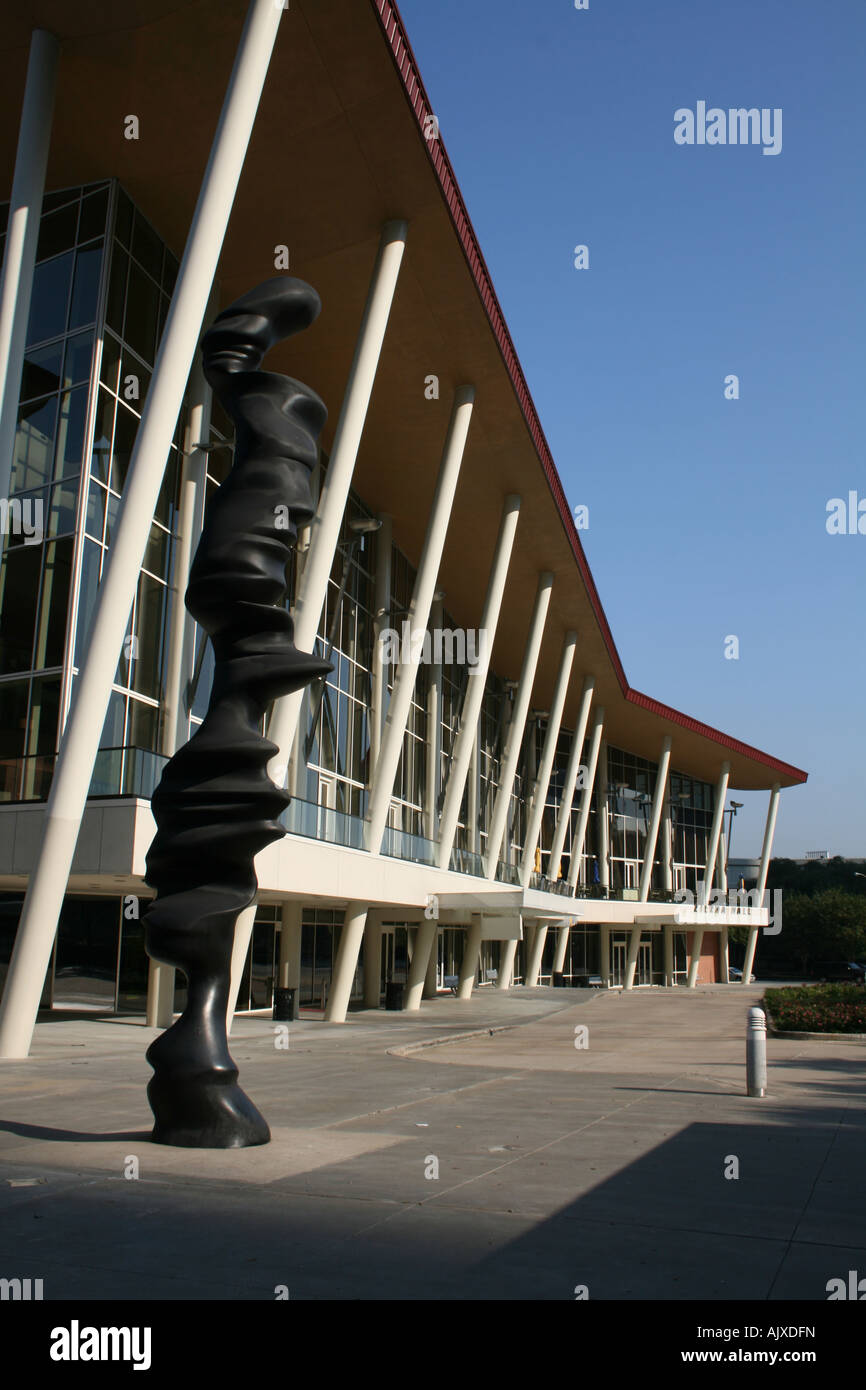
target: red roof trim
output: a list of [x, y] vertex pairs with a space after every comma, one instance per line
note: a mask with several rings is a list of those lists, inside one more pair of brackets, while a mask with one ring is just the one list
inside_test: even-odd
[[[626, 700], [768, 766], [796, 780], [805, 782], [807, 774], [630, 688], [552, 456], [464, 202], [441, 137], [424, 143], [462, 248], [508, 372], [543, 469], [546, 476], [618, 680]], [[425, 119], [434, 114], [397, 6], [390, 0], [371, 0], [387, 41], [422, 136]]]

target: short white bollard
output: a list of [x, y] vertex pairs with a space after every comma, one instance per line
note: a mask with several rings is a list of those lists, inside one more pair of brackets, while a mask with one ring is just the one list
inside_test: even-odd
[[764, 1097], [766, 1090], [767, 1079], [766, 1056], [766, 1017], [762, 1009], [754, 1007], [749, 1010], [747, 1029], [746, 1070], [747, 1096], [752, 1097]]

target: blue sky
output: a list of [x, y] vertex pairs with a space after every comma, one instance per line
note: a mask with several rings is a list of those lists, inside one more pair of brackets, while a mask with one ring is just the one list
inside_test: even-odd
[[[589, 11], [575, 11], [572, 0], [402, 0], [401, 13], [567, 494], [590, 509], [585, 548], [631, 685], [808, 771], [810, 781], [782, 796], [774, 852], [800, 858], [810, 848], [866, 857], [866, 777], [864, 620], [866, 535], [828, 535], [828, 499], [866, 496], [863, 399], [866, 380], [866, 212], [864, 192], [866, 6], [859, 0], [727, 0], [590, 0]], [[782, 108], [782, 149], [765, 156], [760, 145], [676, 145], [674, 111], [710, 107]], [[745, 804], [734, 829], [733, 854], [759, 853], [767, 794], [733, 794]], [[574, 246], [589, 247], [589, 269], [574, 270]], [[739, 376], [739, 400], [724, 399], [727, 375]], [[728, 634], [739, 638], [739, 660], [723, 656]]]

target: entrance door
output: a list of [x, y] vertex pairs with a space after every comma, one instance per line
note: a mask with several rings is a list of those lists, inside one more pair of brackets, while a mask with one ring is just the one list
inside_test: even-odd
[[627, 960], [627, 939], [622, 937], [611, 937], [611, 985], [620, 987], [624, 984]]

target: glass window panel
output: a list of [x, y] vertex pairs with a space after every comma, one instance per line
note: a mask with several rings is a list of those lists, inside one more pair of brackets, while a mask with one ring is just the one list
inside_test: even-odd
[[178, 476], [180, 461], [180, 452], [175, 448], [171, 448], [155, 510], [155, 517], [170, 529], [177, 529], [177, 516]]
[[129, 704], [129, 715], [126, 739], [127, 746], [149, 750], [156, 750], [158, 745], [159, 717], [159, 708], [130, 697]]
[[129, 1013], [143, 1013], [146, 1007], [149, 960], [145, 950], [143, 922], [139, 919], [127, 920], [122, 916], [122, 929], [117, 1004], [118, 1012]]
[[162, 280], [162, 287], [170, 296], [173, 292], [177, 277], [179, 267], [179, 263], [166, 247], [163, 269]]
[[102, 242], [77, 251], [69, 321], [70, 331], [95, 321], [102, 259]]
[[118, 394], [139, 416], [151, 382], [151, 370], [128, 350], [124, 350], [123, 355], [118, 390]]
[[42, 206], [42, 214], [72, 202], [78, 203], [81, 191], [80, 187], [73, 187], [48, 193], [43, 197]]
[[93, 350], [93, 333], [88, 331], [67, 339], [64, 374], [64, 386], [68, 387], [80, 382], [88, 382], [90, 374]]
[[123, 746], [124, 725], [126, 705], [126, 697], [123, 692], [112, 690], [100, 740], [99, 748], [117, 748]]
[[82, 199], [78, 231], [78, 243], [86, 242], [95, 237], [103, 235], [106, 223], [108, 204], [108, 189], [106, 188], [87, 195]]
[[75, 477], [56, 484], [51, 490], [51, 497], [46, 534], [50, 536], [58, 536], [75, 531], [79, 477]]
[[0, 674], [9, 674], [30, 669], [42, 552], [42, 546], [20, 546], [6, 553], [0, 576]]
[[67, 607], [70, 583], [74, 540], [72, 536], [50, 542], [45, 547], [45, 560], [34, 654], [34, 668], [58, 666], [63, 665]]
[[66, 898], [58, 931], [55, 962], [54, 1000], [70, 1007], [114, 1009], [119, 927], [120, 922], [117, 900], [100, 901], [92, 899], [77, 901]]
[[57, 411], [57, 397], [53, 395], [40, 401], [34, 401], [19, 407], [13, 466], [12, 491], [21, 491], [36, 487], [51, 479]]
[[109, 468], [111, 453], [111, 445], [115, 408], [114, 399], [104, 390], [100, 389], [97, 406], [93, 448], [91, 458], [91, 471], [93, 476], [107, 485], [109, 480]]
[[23, 366], [20, 400], [27, 401], [58, 390], [60, 385], [64, 341], [60, 340], [52, 344], [38, 349], [31, 348], [26, 351]]
[[6, 762], [21, 757], [24, 751], [27, 719], [27, 706], [29, 691], [29, 682], [24, 680], [9, 682], [0, 682], [0, 762], [3, 766], [2, 785], [6, 786], [7, 778]]
[[[48, 490], [44, 488], [24, 495], [19, 495], [8, 500], [5, 505], [4, 522], [7, 550], [23, 545], [30, 546], [40, 544], [45, 534], [45, 521]], [[0, 508], [5, 504], [0, 500]]]
[[129, 198], [122, 189], [118, 189], [117, 194], [115, 225], [115, 234], [127, 248], [131, 243], [133, 219], [133, 206]]
[[109, 545], [114, 534], [120, 507], [120, 499], [114, 494], [109, 492], [107, 497], [106, 508], [106, 524], [104, 540], [105, 546]]
[[106, 323], [120, 335], [123, 328], [123, 319], [129, 258], [126, 252], [115, 241], [112, 245], [112, 256], [106, 307]]
[[166, 587], [144, 573], [140, 578], [135, 620], [137, 641], [130, 685], [139, 693], [155, 698], [160, 698], [161, 657], [163, 642]]
[[120, 403], [118, 404], [112, 453], [111, 488], [118, 493], [122, 493], [128, 471], [129, 463], [138, 427], [138, 418]]
[[100, 375], [102, 382], [113, 391], [117, 392], [119, 367], [121, 351], [119, 343], [110, 333], [106, 332], [103, 341]]
[[31, 756], [55, 754], [61, 687], [61, 676], [57, 676], [36, 678], [32, 681], [30, 714], [28, 723], [26, 751]]
[[38, 263], [75, 246], [79, 204], [74, 202], [55, 211], [43, 214], [40, 221], [36, 258]]
[[160, 292], [154, 283], [133, 261], [130, 266], [123, 336], [136, 353], [149, 363], [154, 362]]
[[102, 541], [106, 500], [106, 490], [92, 478], [89, 488], [86, 512], [85, 529], [87, 534], [98, 541]]
[[161, 240], [141, 215], [136, 210], [132, 238], [132, 254], [156, 282], [160, 280], [162, 268], [162, 244]]
[[142, 568], [161, 578], [167, 578], [167, 564], [169, 536], [167, 532], [155, 524], [152, 524], [143, 562]]
[[88, 395], [88, 386], [80, 386], [70, 391], [64, 392], [60, 399], [60, 406], [57, 428], [57, 441], [55, 477], [63, 477], [71, 473], [79, 473], [82, 469]]
[[65, 332], [69, 291], [75, 255], [71, 252], [38, 265], [35, 269], [29, 319], [26, 340], [28, 344], [56, 337]]
[[[82, 566], [80, 578], [74, 661], [76, 666], [80, 666], [95, 606], [100, 572], [101, 548], [85, 537], [82, 558]], [[91, 494], [99, 490], [95, 484], [91, 484]]]

